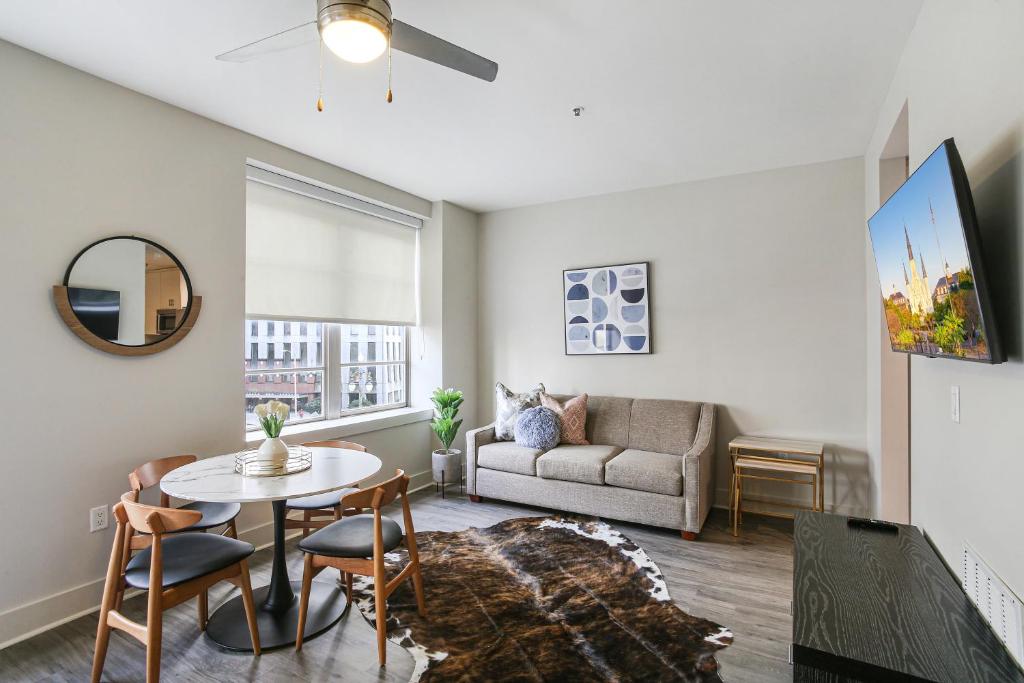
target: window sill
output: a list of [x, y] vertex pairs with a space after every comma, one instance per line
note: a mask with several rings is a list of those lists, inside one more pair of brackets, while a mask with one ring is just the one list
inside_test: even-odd
[[[430, 420], [432, 416], [432, 409], [406, 407], [392, 410], [385, 410], [331, 420], [316, 421], [286, 426], [282, 431], [281, 438], [291, 444], [314, 440], [321, 440], [351, 436]], [[266, 438], [261, 430], [246, 432], [245, 439], [247, 445], [259, 443]]]

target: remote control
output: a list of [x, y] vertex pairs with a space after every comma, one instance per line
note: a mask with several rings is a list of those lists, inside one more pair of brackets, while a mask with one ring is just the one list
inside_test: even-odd
[[895, 533], [899, 533], [899, 526], [895, 523], [882, 520], [854, 517], [849, 517], [847, 522], [848, 526], [863, 529]]

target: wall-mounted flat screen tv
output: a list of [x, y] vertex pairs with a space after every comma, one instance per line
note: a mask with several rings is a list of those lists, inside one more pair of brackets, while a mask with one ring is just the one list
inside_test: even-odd
[[105, 340], [116, 341], [119, 334], [120, 293], [116, 291], [69, 287], [68, 292], [69, 302], [73, 311], [80, 322], [95, 335]]
[[1005, 359], [997, 332], [983, 266], [981, 246], [972, 196], [963, 165], [953, 140], [949, 139], [941, 144], [867, 222], [879, 275], [886, 321], [892, 350], [900, 352], [991, 363], [1002, 363]]

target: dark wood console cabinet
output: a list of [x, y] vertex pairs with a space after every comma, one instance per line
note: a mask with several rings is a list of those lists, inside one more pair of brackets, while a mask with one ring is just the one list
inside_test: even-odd
[[940, 557], [916, 527], [900, 525], [897, 533], [849, 527], [845, 516], [800, 511], [795, 522], [792, 658], [796, 683], [905, 682], [926, 681], [960, 683], [981, 682], [1024, 683], [1024, 674], [981, 616]]

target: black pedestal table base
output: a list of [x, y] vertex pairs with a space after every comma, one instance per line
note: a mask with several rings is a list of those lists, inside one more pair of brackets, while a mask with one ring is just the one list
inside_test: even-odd
[[[285, 500], [273, 501], [274, 521], [274, 552], [270, 585], [253, 590], [261, 648], [266, 650], [295, 644], [296, 640], [301, 582], [290, 582], [286, 563], [284, 538]], [[311, 638], [333, 626], [346, 612], [348, 605], [343, 588], [335, 583], [313, 581], [310, 596], [303, 640]], [[210, 639], [225, 648], [238, 651], [253, 651], [241, 596], [237, 596], [220, 607], [210, 617], [206, 632]]]
[[[282, 611], [271, 611], [263, 604], [270, 590], [270, 585], [254, 590], [261, 647], [264, 650], [293, 645], [296, 639], [301, 582], [291, 582], [294, 598], [292, 604]], [[327, 630], [343, 617], [349, 606], [342, 586], [313, 580], [304, 634], [305, 641]], [[227, 602], [211, 615], [206, 632], [209, 638], [224, 648], [235, 651], [253, 651], [241, 596]]]

